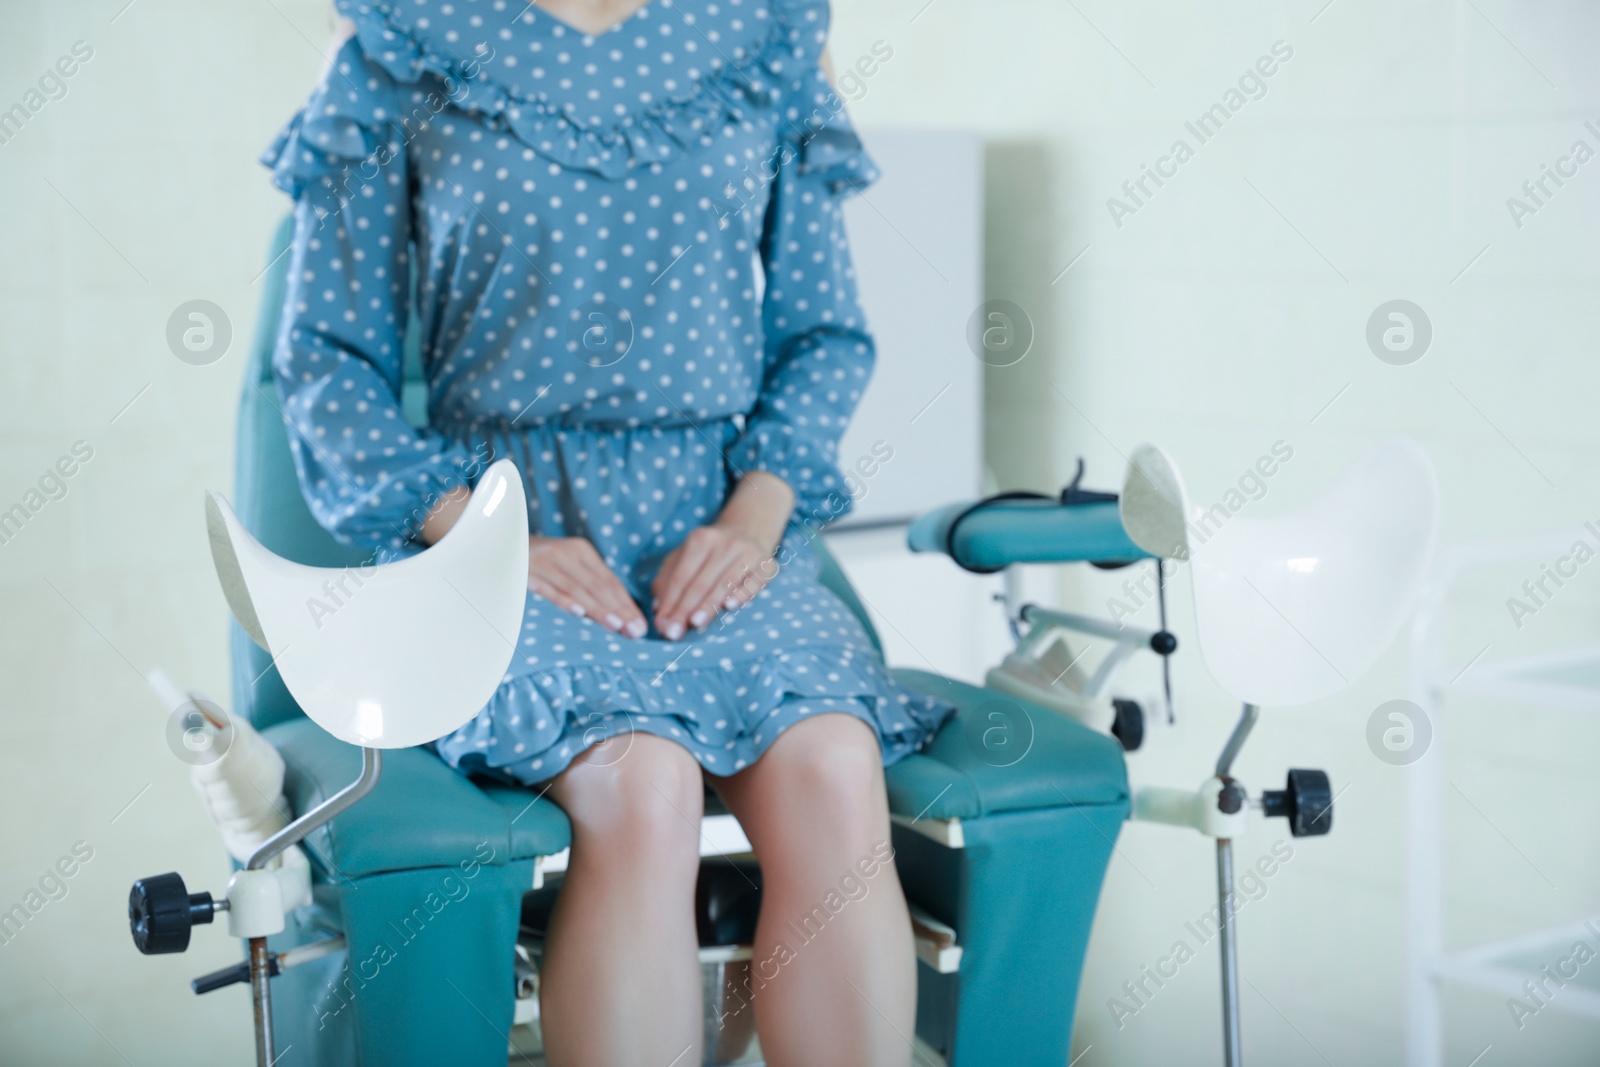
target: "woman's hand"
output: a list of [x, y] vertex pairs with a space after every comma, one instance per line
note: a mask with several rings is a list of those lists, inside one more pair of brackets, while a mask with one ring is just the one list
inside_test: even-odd
[[532, 536], [530, 542], [528, 587], [531, 591], [575, 615], [594, 618], [609, 630], [637, 638], [644, 636], [648, 629], [645, 618], [618, 578], [607, 566], [591, 542], [582, 538]]
[[[638, 639], [648, 632], [647, 621], [614, 573], [608, 568], [591, 542], [581, 538], [551, 538], [532, 536], [530, 542], [528, 589], [575, 615], [592, 617], [609, 629]], [[455, 525], [470, 499], [470, 492], [462, 487], [440, 498], [426, 518], [421, 531], [421, 541], [432, 546]]]
[[756, 471], [745, 476], [730, 495], [715, 523], [695, 529], [666, 558], [651, 587], [656, 597], [656, 627], [669, 641], [681, 638], [689, 626], [700, 630], [709, 624], [719, 610], [731, 610], [749, 603], [778, 572], [773, 557], [794, 506], [794, 493], [784, 481], [769, 473]]

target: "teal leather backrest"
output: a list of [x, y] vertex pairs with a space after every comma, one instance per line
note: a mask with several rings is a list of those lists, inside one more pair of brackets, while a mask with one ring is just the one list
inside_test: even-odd
[[[245, 527], [271, 551], [296, 562], [314, 566], [341, 567], [367, 562], [368, 552], [338, 542], [313, 517], [300, 490], [271, 363], [283, 310], [293, 218], [288, 216], [277, 228], [269, 252], [269, 266], [263, 277], [262, 305], [245, 372], [238, 421], [234, 507]], [[233, 708], [259, 729], [303, 714], [285, 688], [268, 654], [232, 623]], [[420, 358], [420, 332], [415, 314], [408, 317], [402, 403], [408, 420], [419, 427], [427, 424], [427, 391]], [[858, 598], [819, 538], [811, 539], [823, 562], [822, 580], [858, 615], [876, 645], [878, 638]]]
[[[293, 230], [292, 218], [281, 223], [273, 238], [257, 327], [245, 370], [237, 431], [234, 506], [245, 527], [272, 552], [304, 564], [337, 568], [364, 561], [363, 551], [339, 543], [313, 518], [301, 492], [270, 364], [283, 308], [288, 259], [287, 250]], [[259, 729], [303, 715], [287, 691], [267, 652], [255, 644], [234, 622], [231, 635], [234, 709]]]

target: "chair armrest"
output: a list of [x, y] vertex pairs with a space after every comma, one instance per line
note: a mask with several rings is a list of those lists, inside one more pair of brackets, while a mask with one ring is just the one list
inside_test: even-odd
[[510, 844], [510, 858], [516, 860], [552, 855], [568, 847], [571, 842], [571, 825], [568, 816], [548, 795], [535, 790], [492, 782], [479, 782], [478, 786], [484, 796], [501, 808], [507, 821]]
[[[926, 672], [900, 669], [892, 673], [906, 686], [956, 705], [957, 711], [925, 750], [894, 763], [886, 772], [892, 813], [925, 819], [972, 818], [1008, 811], [1126, 803], [1129, 794], [1122, 749], [1118, 742], [1056, 712], [990, 690], [961, 683]], [[1005, 730], [1004, 745], [985, 744], [986, 730]]]

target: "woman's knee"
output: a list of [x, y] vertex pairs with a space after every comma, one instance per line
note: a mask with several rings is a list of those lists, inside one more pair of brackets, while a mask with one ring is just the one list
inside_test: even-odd
[[575, 841], [605, 840], [606, 855], [625, 856], [634, 864], [654, 858], [664, 861], [697, 862], [704, 789], [698, 762], [681, 746], [645, 733], [614, 738], [606, 745], [585, 751], [557, 780], [551, 791], [573, 823]]
[[887, 834], [888, 815], [880, 746], [871, 728], [855, 718], [841, 714], [828, 714], [800, 722], [784, 733], [753, 768], [762, 778], [760, 805], [763, 812], [825, 828], [829, 836], [861, 848], [866, 836]]

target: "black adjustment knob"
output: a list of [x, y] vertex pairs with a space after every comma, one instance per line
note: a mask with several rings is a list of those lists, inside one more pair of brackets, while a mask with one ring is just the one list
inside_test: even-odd
[[1217, 802], [1219, 812], [1230, 815], [1235, 814], [1242, 810], [1247, 800], [1247, 795], [1244, 789], [1236, 780], [1225, 776], [1223, 780], [1223, 787], [1219, 792]]
[[128, 910], [130, 927], [135, 946], [144, 954], [182, 953], [188, 947], [193, 924], [212, 922], [216, 908], [211, 893], [189, 894], [180, 875], [170, 872], [137, 880], [130, 890]]
[[1270, 817], [1284, 816], [1288, 819], [1292, 836], [1298, 837], [1325, 835], [1331, 830], [1333, 798], [1330, 781], [1325, 771], [1309, 769], [1291, 769], [1288, 773], [1286, 788], [1281, 791], [1265, 791], [1262, 796], [1264, 813]]
[[1113, 698], [1114, 718], [1110, 732], [1121, 744], [1125, 751], [1135, 751], [1141, 746], [1145, 733], [1145, 719], [1141, 704], [1133, 700], [1121, 698]]
[[1168, 631], [1162, 630], [1153, 634], [1150, 639], [1150, 646], [1153, 651], [1162, 656], [1167, 656], [1176, 651], [1178, 644], [1176, 636]]

